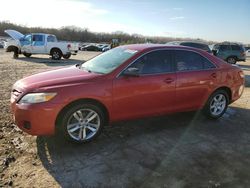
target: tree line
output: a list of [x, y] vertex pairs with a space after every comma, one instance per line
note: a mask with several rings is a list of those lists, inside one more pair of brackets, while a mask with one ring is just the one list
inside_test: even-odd
[[[0, 23], [0, 36], [6, 36], [6, 35], [3, 30], [10, 29], [16, 30], [24, 34], [31, 33], [48, 33], [53, 34], [57, 36], [58, 40], [69, 41], [87, 42], [98, 43], [102, 42], [103, 43], [109, 43], [114, 39], [118, 39], [121, 44], [145, 43], [147, 42], [156, 43], [166, 43], [171, 41], [180, 40], [193, 40], [189, 38], [184, 38], [162, 37], [155, 37], [145, 36], [137, 34], [128, 34], [124, 32], [120, 31], [117, 31], [112, 33], [96, 32], [92, 32], [90, 31], [86, 28], [82, 28], [74, 26], [67, 26], [56, 29], [54, 28], [32, 27], [28, 27], [23, 25], [20, 25], [4, 21]], [[212, 41], [211, 41], [207, 41], [205, 42], [212, 43]], [[200, 40], [202, 39], [197, 39]]]

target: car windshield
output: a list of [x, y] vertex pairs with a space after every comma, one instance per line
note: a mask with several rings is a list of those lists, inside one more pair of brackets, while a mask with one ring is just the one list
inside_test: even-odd
[[81, 69], [91, 72], [102, 74], [107, 74], [111, 72], [119, 66], [124, 62], [130, 58], [137, 53], [137, 51], [124, 48], [115, 48], [102, 54], [98, 56], [97, 56], [81, 65]]

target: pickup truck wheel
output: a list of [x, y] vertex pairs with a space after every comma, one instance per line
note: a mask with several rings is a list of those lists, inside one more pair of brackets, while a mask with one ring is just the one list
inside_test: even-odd
[[16, 59], [19, 57], [19, 53], [17, 48], [15, 47], [13, 50], [13, 58]]
[[71, 56], [71, 54], [65, 54], [67, 55], [63, 55], [64, 60], [65, 59], [69, 59]]
[[29, 56], [30, 58], [32, 54], [30, 53], [23, 53], [24, 56], [29, 58]]
[[60, 128], [65, 138], [70, 141], [77, 143], [86, 143], [91, 141], [97, 137], [100, 134], [105, 123], [105, 119], [104, 112], [97, 106], [93, 104], [89, 103], [83, 103], [81, 104], [75, 105], [70, 108], [66, 111], [62, 117], [61, 122], [61, 126]]
[[13, 58], [16, 59], [19, 57], [19, 54], [15, 52], [13, 54]]
[[62, 56], [62, 54], [60, 50], [58, 49], [53, 49], [51, 52], [52, 59], [55, 60], [60, 60]]
[[235, 57], [228, 57], [227, 60], [228, 63], [232, 64], [236, 64], [236, 60], [237, 61]]

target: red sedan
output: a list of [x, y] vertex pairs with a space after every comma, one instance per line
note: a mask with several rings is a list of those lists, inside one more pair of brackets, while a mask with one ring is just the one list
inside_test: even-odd
[[161, 115], [170, 113], [187, 111], [202, 110], [209, 118], [216, 119], [222, 116], [225, 112], [229, 104], [240, 98], [244, 89], [244, 75], [241, 69], [231, 65], [204, 51], [189, 47], [158, 45], [129, 45], [116, 48], [102, 54], [82, 64], [41, 73], [24, 78], [16, 82], [13, 87], [11, 97], [11, 104], [16, 124], [24, 131], [33, 135], [50, 135], [57, 132], [60, 134], [73, 141], [83, 143], [93, 140], [101, 131], [103, 127], [111, 122], [130, 119]]

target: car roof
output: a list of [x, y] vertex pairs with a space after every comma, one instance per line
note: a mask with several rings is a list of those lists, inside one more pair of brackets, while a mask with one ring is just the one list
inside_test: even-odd
[[31, 33], [29, 34], [36, 35], [51, 35], [56, 36], [54, 34], [42, 33]]
[[216, 45], [237, 45], [242, 46], [242, 44], [235, 42], [223, 42], [215, 44]]
[[141, 52], [139, 51], [144, 51], [158, 49], [163, 49], [161, 48], [168, 49], [183, 49], [195, 51], [200, 52], [204, 52], [204, 50], [202, 50], [195, 48], [187, 46], [176, 45], [166, 44], [131, 44], [133, 45], [129, 45], [119, 46], [121, 47], [132, 50], [135, 50]]
[[[171, 41], [173, 42], [169, 42], [169, 44], [175, 44], [188, 43], [200, 44], [205, 45], [209, 45], [204, 42], [200, 41]], [[168, 43], [167, 42], [167, 44], [168, 44]]]

